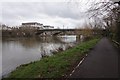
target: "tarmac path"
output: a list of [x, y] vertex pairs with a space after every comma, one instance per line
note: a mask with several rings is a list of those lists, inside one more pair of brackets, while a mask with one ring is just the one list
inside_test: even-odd
[[76, 68], [72, 75], [71, 74], [70, 78], [117, 78], [119, 77], [118, 64], [118, 55], [120, 55], [120, 54], [117, 50], [107, 38], [102, 38], [97, 44], [88, 54], [88, 55], [81, 64], [78, 68]]

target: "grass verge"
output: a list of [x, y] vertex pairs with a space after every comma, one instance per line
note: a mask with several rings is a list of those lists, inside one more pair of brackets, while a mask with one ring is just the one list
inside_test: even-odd
[[27, 64], [20, 66], [15, 70], [12, 72], [11, 73], [8, 78], [58, 78], [65, 77], [71, 70], [76, 63], [76, 62], [80, 61], [81, 57], [93, 47], [95, 46], [95, 44], [101, 39], [94, 39], [90, 40], [86, 42], [81, 43], [76, 46], [65, 51], [59, 53], [50, 57], [44, 58], [38, 61], [37, 61]]

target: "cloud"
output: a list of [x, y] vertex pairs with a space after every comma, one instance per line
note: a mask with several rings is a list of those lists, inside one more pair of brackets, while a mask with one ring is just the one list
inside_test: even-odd
[[[82, 15], [84, 15], [81, 11], [80, 13], [77, 9], [71, 8], [72, 7], [68, 6], [68, 3], [62, 2], [37, 2], [39, 3], [35, 2], [5, 2], [7, 3], [3, 3], [2, 6], [3, 7], [2, 10], [2, 22], [11, 26], [18, 25], [19, 25], [23, 22], [30, 22], [30, 21], [34, 22], [36, 21], [44, 24], [56, 26], [60, 26], [59, 27], [63, 25], [68, 26], [70, 26], [71, 23], [71, 26], [75, 26], [83, 16]], [[81, 17], [80, 16], [79, 14], [81, 14]]]
[[[69, 27], [73, 27], [81, 23], [81, 26], [83, 22], [84, 24], [84, 18], [86, 18], [85, 12], [88, 8], [89, 4], [86, 5], [86, 2], [82, 0], [81, 1], [80, 3], [76, 2], [80, 5], [77, 5], [74, 1], [72, 4], [67, 2], [63, 2], [64, 1], [60, 2], [61, 1], [55, 2], [57, 1], [50, 2], [46, 2], [47, 0], [46, 1], [36, 2], [3, 2], [2, 5], [2, 20], [0, 20], [0, 22], [1, 22], [10, 26], [14, 26], [19, 25], [23, 22], [37, 22], [42, 23], [46, 25], [49, 25], [62, 27], [64, 25]], [[90, 0], [93, 1], [95, 0]], [[100, 0], [96, 0], [98, 1]]]

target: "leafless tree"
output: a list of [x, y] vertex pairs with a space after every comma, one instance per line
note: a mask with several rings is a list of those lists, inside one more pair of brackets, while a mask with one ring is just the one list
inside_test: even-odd
[[[112, 32], [112, 35], [114, 33], [115, 34], [118, 41], [120, 41], [120, 26], [119, 28], [120, 24], [120, 1], [118, 2], [114, 2], [116, 3], [110, 2], [101, 2], [93, 4], [93, 6], [91, 6], [89, 10], [88, 11], [88, 12], [90, 16], [90, 18], [95, 18], [93, 19], [97, 18], [97, 19], [102, 21], [102, 24], [104, 24], [104, 30], [105, 28], [109, 36]], [[96, 26], [98, 26], [97, 24]]]
[[[88, 7], [90, 7], [88, 11], [86, 12], [88, 15], [90, 20], [87, 20], [91, 22], [89, 23], [90, 27], [95, 28], [101, 28], [105, 29], [108, 36], [112, 33], [112, 35], [113, 33], [119, 42], [120, 40], [120, 0], [119, 2], [105, 1], [102, 0], [101, 2], [97, 2], [96, 0], [88, 0], [87, 2], [86, 0], [86, 4], [87, 4], [91, 3], [91, 6]], [[76, 5], [77, 5], [83, 1], [81, 0], [75, 0], [76, 1]], [[69, 0], [72, 2], [74, 0]], [[92, 1], [92, 3], [90, 2]]]

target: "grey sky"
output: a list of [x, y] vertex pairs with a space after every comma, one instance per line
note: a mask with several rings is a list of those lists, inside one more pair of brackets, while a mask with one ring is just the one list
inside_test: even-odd
[[[1, 22], [10, 26], [15, 26], [19, 25], [23, 22], [37, 22], [41, 23], [45, 25], [49, 25], [57, 27], [63, 27], [63, 25], [66, 27], [73, 28], [77, 26], [78, 25], [82, 25], [82, 23], [84, 23], [86, 17], [85, 13], [84, 13], [87, 8], [88, 8], [89, 4], [86, 4], [85, 0], [81, 0], [81, 4], [80, 2], [78, 6], [78, 4], [74, 2], [73, 4], [72, 0], [70, 3], [66, 2], [62, 1], [64, 2], [61, 2], [57, 1], [59, 2], [54, 1], [50, 2], [45, 1], [43, 2], [44, 1], [38, 2], [3, 2], [2, 5], [2, 20], [0, 20], [0, 22]], [[99, 1], [101, 0], [97, 0], [95, 1]], [[95, 0], [91, 0], [93, 1]]]

